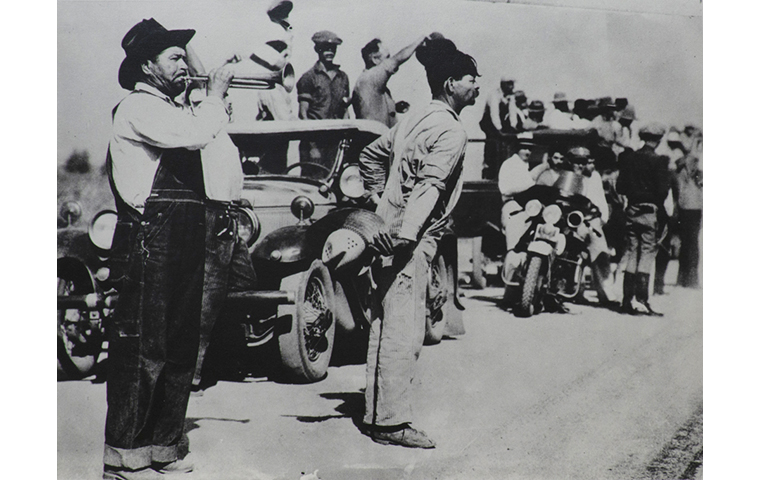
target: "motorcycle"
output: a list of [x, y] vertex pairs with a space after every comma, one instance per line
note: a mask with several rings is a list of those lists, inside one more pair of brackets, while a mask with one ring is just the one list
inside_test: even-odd
[[591, 263], [587, 245], [589, 235], [602, 235], [593, 220], [601, 216], [598, 208], [582, 194], [582, 177], [570, 171], [562, 171], [554, 185], [536, 185], [515, 196], [513, 213], [526, 218], [524, 231], [513, 252], [508, 252], [512, 257], [512, 263], [516, 262], [514, 278], [505, 278], [505, 299], [517, 316], [529, 317], [542, 311], [548, 303], [558, 307], [565, 300], [576, 301], [582, 298], [586, 283], [586, 272]]

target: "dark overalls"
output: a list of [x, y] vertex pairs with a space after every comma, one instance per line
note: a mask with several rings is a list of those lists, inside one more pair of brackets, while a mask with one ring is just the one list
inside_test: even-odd
[[121, 279], [118, 304], [109, 336], [109, 365], [107, 389], [108, 412], [106, 420], [104, 464], [135, 469], [149, 466], [153, 462], [170, 462], [178, 459], [178, 446], [184, 432], [184, 422], [199, 346], [206, 231], [203, 180], [199, 151], [172, 149], [164, 151], [142, 214], [123, 202], [109, 174], [119, 216], [112, 248], [114, 276]]

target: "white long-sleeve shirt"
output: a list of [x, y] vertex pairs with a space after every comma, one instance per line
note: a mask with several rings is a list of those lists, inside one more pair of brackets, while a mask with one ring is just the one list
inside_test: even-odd
[[120, 195], [130, 206], [142, 212], [164, 149], [181, 148], [201, 151], [205, 189], [208, 197], [217, 200], [228, 200], [239, 199], [243, 175], [238, 151], [225, 131], [229, 118], [222, 100], [217, 97], [208, 97], [193, 108], [177, 103], [155, 88], [144, 83], [137, 83], [133, 92], [120, 103], [113, 117], [113, 132], [109, 148], [112, 156], [114, 181]]

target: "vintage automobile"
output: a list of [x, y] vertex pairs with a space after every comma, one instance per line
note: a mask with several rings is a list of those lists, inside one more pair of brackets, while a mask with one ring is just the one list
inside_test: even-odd
[[[371, 254], [358, 255], [351, 265], [326, 265], [323, 258], [325, 243], [330, 233], [343, 228], [352, 211], [363, 208], [364, 189], [358, 166], [358, 158], [362, 148], [384, 132], [386, 127], [376, 122], [360, 120], [235, 122], [227, 130], [239, 150], [245, 175], [243, 198], [250, 206], [239, 231], [247, 240], [261, 290], [228, 294], [228, 301], [237, 303], [242, 318], [224, 320], [244, 323], [247, 343], [253, 347], [276, 341], [285, 375], [294, 382], [314, 382], [325, 377], [333, 352], [337, 329], [351, 334], [341, 338], [361, 339], [368, 332], [367, 310], [371, 296], [371, 278], [367, 276]], [[93, 221], [87, 232], [79, 231], [79, 243], [88, 244], [95, 254], [85, 258], [72, 258], [59, 251], [59, 340], [70, 347], [59, 349], [59, 365], [71, 363], [79, 367], [63, 369], [77, 376], [88, 374], [99, 350], [103, 327], [107, 328], [114, 295], [106, 295], [114, 286], [108, 284], [105, 267], [110, 239], [107, 227], [113, 228], [113, 212], [102, 212]], [[426, 337], [427, 344], [440, 342], [442, 336], [462, 334], [461, 307], [456, 294], [456, 239], [451, 231], [443, 240], [430, 275], [431, 292]]]

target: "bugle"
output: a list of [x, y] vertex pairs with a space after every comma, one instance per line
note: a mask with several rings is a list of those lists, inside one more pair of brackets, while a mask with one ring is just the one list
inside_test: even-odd
[[[294, 70], [291, 64], [287, 63], [282, 69], [270, 73], [241, 77], [233, 77], [229, 88], [258, 89], [263, 90], [275, 88], [276, 83], [282, 85], [287, 92], [291, 92], [295, 85], [295, 77]], [[194, 81], [206, 84], [210, 78], [206, 75], [203, 76], [192, 76], [184, 77], [189, 81]]]

